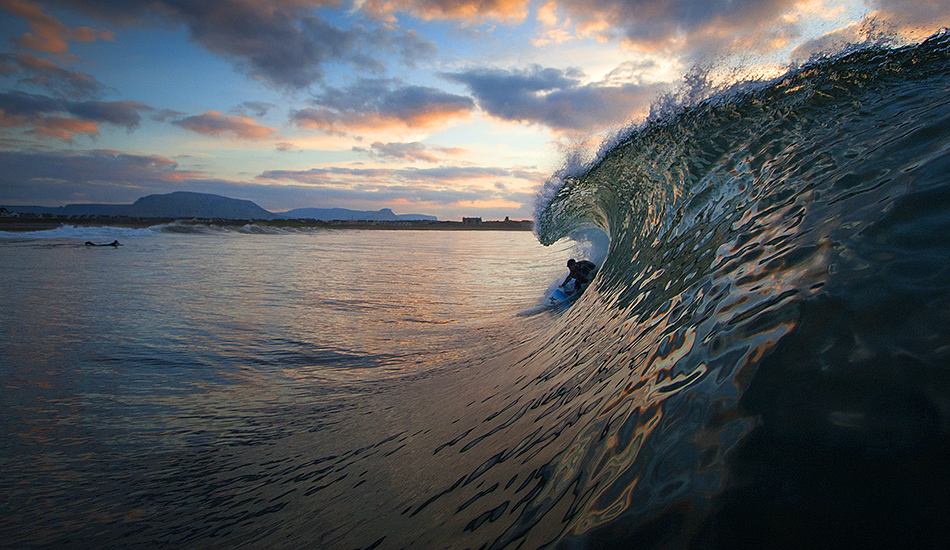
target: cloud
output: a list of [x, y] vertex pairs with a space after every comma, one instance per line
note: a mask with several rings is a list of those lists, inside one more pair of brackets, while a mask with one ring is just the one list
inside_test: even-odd
[[593, 37], [601, 42], [605, 42], [609, 39], [615, 38], [616, 32], [612, 31], [610, 23], [602, 18], [591, 21], [577, 23], [571, 18], [566, 16], [559, 8], [559, 0], [549, 0], [538, 8], [536, 17], [539, 24], [537, 31], [538, 35], [531, 41], [534, 46], [540, 48], [553, 44], [561, 44], [569, 41]]
[[[98, 126], [95, 122], [76, 119], [76, 118], [56, 116], [50, 116], [37, 120], [30, 124], [31, 128], [25, 133], [40, 138], [47, 138], [58, 139], [69, 142], [77, 135], [98, 136], [99, 134]], [[4, 121], [0, 119], [0, 126], [4, 126]]]
[[[434, 59], [438, 49], [435, 44], [427, 40], [416, 31], [410, 28], [405, 34], [388, 38], [389, 44], [400, 52], [402, 58], [408, 66], [414, 67], [417, 61]], [[386, 48], [388, 44], [384, 43], [380, 46]]]
[[304, 87], [323, 78], [322, 64], [327, 61], [342, 59], [355, 48], [357, 36], [350, 32], [332, 25], [319, 18], [302, 14], [293, 6], [263, 2], [259, 4], [247, 2], [202, 2], [198, 3], [161, 4], [172, 9], [176, 17], [185, 21], [194, 40], [213, 53], [236, 60], [251, 76], [264, 78], [276, 83]]
[[139, 111], [152, 111], [151, 107], [141, 103], [129, 101], [103, 102], [93, 101], [72, 101], [54, 98], [47, 96], [15, 91], [9, 92], [0, 92], [0, 111], [6, 116], [29, 118], [40, 116], [51, 113], [67, 113], [84, 120], [100, 123], [106, 123], [131, 129], [137, 127], [141, 119]]
[[93, 77], [87, 73], [67, 70], [50, 61], [25, 53], [0, 54], [0, 62], [3, 68], [2, 72], [9, 74], [20, 73], [24, 75], [22, 82], [28, 83], [57, 94], [77, 98], [89, 98], [98, 96], [106, 87], [100, 83]]
[[259, 118], [265, 117], [270, 110], [277, 107], [275, 104], [265, 102], [253, 101], [245, 101], [240, 105], [231, 110], [230, 112], [243, 116], [251, 116]]
[[407, 13], [424, 20], [448, 19], [472, 22], [478, 22], [486, 20], [496, 20], [510, 22], [520, 22], [528, 15], [529, 0], [366, 0], [361, 7], [363, 11], [373, 17], [390, 20], [395, 20], [395, 14], [400, 12]]
[[459, 148], [431, 148], [419, 142], [403, 143], [383, 143], [378, 141], [371, 144], [369, 149], [354, 146], [353, 151], [363, 153], [380, 160], [422, 161], [432, 163], [438, 162], [443, 159], [440, 155], [457, 155], [464, 151]]
[[375, 185], [379, 180], [402, 184], [430, 186], [438, 188], [453, 187], [463, 182], [489, 181], [492, 188], [498, 179], [519, 180], [530, 185], [540, 185], [548, 175], [537, 170], [490, 167], [462, 166], [443, 166], [432, 168], [410, 168], [392, 169], [329, 167], [298, 171], [292, 170], [268, 170], [259, 175], [257, 179], [268, 180], [284, 180], [313, 185], [324, 185], [342, 187], [370, 184]]
[[188, 117], [183, 119], [172, 121], [172, 124], [193, 132], [214, 137], [223, 137], [227, 136], [245, 140], [256, 140], [267, 139], [275, 136], [278, 129], [262, 125], [250, 118], [243, 116], [233, 116], [211, 110], [201, 114]]
[[[0, 151], [0, 204], [42, 204], [51, 206], [81, 202], [128, 204], [145, 195], [183, 190], [199, 191], [250, 200], [273, 212], [302, 207], [339, 207], [368, 210], [390, 207], [401, 213], [422, 213], [459, 218], [463, 215], [527, 217], [534, 196], [533, 192], [510, 191], [503, 185], [481, 183], [497, 176], [532, 177], [531, 184], [539, 185], [545, 174], [496, 168], [477, 168], [420, 170], [410, 178], [422, 183], [373, 178], [385, 175], [387, 171], [328, 169], [334, 176], [325, 181], [312, 178], [318, 171], [288, 172], [275, 171], [274, 175], [283, 174], [284, 183], [277, 185], [262, 176], [250, 182], [208, 178], [203, 173], [180, 170], [176, 161], [157, 155], [136, 155], [107, 150], [79, 152], [58, 151], [38, 153]], [[349, 175], [354, 178], [353, 183], [343, 185], [338, 179]], [[453, 178], [450, 185], [439, 183], [445, 177]], [[474, 177], [473, 184], [464, 183]]]
[[[302, 197], [305, 193], [288, 193], [283, 189], [257, 183], [208, 178], [204, 173], [179, 169], [178, 162], [160, 155], [130, 154], [112, 150], [87, 151], [13, 152], [0, 150], [0, 204], [39, 204], [52, 206], [80, 202], [119, 204], [129, 204], [141, 197], [150, 194], [187, 190], [220, 194], [232, 197], [261, 201], [262, 205], [269, 199], [284, 203], [288, 197]], [[287, 208], [300, 206], [290, 203]]]
[[9, 92], [0, 92], [0, 109], [6, 116], [30, 116], [38, 114], [60, 111], [65, 111], [67, 107], [67, 102], [46, 96], [14, 91]]
[[174, 110], [170, 109], [153, 109], [152, 114], [148, 117], [152, 120], [156, 122], [165, 122], [173, 118], [178, 118], [183, 116], [186, 114], [179, 111]]
[[53, 138], [71, 142], [76, 135], [99, 136], [99, 124], [107, 124], [125, 128], [130, 131], [139, 126], [141, 120], [140, 111], [150, 112], [152, 108], [144, 104], [128, 101], [105, 102], [91, 101], [73, 101], [16, 91], [0, 92], [0, 130], [14, 128], [27, 128], [26, 133], [39, 138]]
[[139, 126], [141, 118], [139, 114], [140, 111], [153, 111], [151, 107], [141, 103], [130, 101], [100, 102], [93, 101], [70, 103], [67, 109], [69, 113], [86, 120], [110, 124], [132, 130]]
[[424, 169], [405, 168], [395, 169], [330, 167], [305, 170], [273, 170], [262, 173], [257, 179], [263, 182], [280, 181], [279, 185], [271, 186], [285, 191], [290, 188], [297, 188], [300, 194], [319, 198], [325, 204], [353, 208], [378, 208], [399, 205], [404, 210], [409, 208], [420, 213], [429, 213], [459, 217], [472, 214], [497, 217], [512, 216], [528, 217], [536, 192], [548, 175], [533, 169], [465, 166], [461, 167], [444, 166]]
[[729, 55], [767, 54], [782, 50], [803, 36], [806, 19], [818, 20], [837, 15], [838, 2], [826, 0], [707, 0], [700, 2], [693, 0], [558, 0], [558, 5], [570, 19], [578, 36], [598, 36], [605, 40], [619, 38], [628, 47], [644, 52], [676, 55], [687, 63], [715, 62]]
[[[528, 218], [534, 198], [534, 192], [509, 192], [493, 187], [464, 186], [444, 187], [409, 185], [397, 183], [368, 183], [352, 187], [316, 184], [283, 183], [279, 185], [259, 184], [249, 184], [230, 189], [231, 196], [240, 191], [240, 197], [252, 200], [272, 211], [282, 211], [302, 207], [339, 207], [360, 210], [377, 210], [381, 208], [391, 208], [398, 213], [412, 213], [437, 215], [442, 219], [459, 219], [463, 216], [477, 215], [483, 217], [500, 219], [506, 216]], [[219, 187], [217, 192], [228, 195], [228, 190]]]
[[27, 0], [0, 0], [0, 6], [13, 15], [28, 20], [32, 33], [26, 33], [19, 38], [13, 38], [12, 41], [17, 47], [46, 53], [60, 54], [68, 52], [68, 40], [84, 42], [99, 40], [114, 41], [114, 33], [107, 31], [101, 31], [88, 27], [70, 28], [62, 24], [55, 18], [43, 12], [41, 4]]
[[112, 203], [131, 202], [148, 192], [168, 192], [180, 185], [180, 174], [176, 174], [177, 165], [174, 161], [156, 155], [135, 155], [112, 151], [101, 150], [81, 153], [53, 152], [48, 153], [0, 152], [0, 197], [4, 202], [20, 204], [61, 204], [69, 202], [99, 202]]
[[448, 93], [434, 88], [417, 86], [403, 86], [397, 80], [378, 79], [363, 79], [347, 89], [328, 88], [312, 100], [315, 107], [293, 111], [290, 118], [298, 127], [315, 129], [330, 134], [340, 134], [352, 131], [375, 130], [390, 128], [414, 130], [439, 128], [456, 119], [467, 117], [474, 110], [474, 103], [471, 98]]
[[398, 56], [404, 64], [412, 64], [422, 57], [432, 57], [436, 46], [413, 31], [403, 32], [393, 25], [381, 26], [372, 31], [358, 24], [346, 29], [334, 25], [316, 15], [318, 7], [340, 7], [340, 0], [207, 0], [199, 2], [172, 0], [49, 0], [55, 3], [119, 24], [152, 24], [165, 25], [169, 22], [184, 25], [194, 41], [212, 53], [229, 60], [253, 78], [263, 79], [279, 86], [303, 88], [322, 81], [325, 75], [324, 64], [332, 62], [349, 63], [362, 70], [380, 71], [386, 67], [378, 58]]
[[[14, 152], [0, 151], [0, 204], [39, 204], [53, 206], [72, 203], [89, 203], [129, 204], [145, 195], [185, 190], [214, 193], [242, 199], [259, 200], [264, 206], [268, 199], [286, 204], [286, 200], [312, 193], [291, 192], [258, 183], [209, 178], [204, 173], [180, 169], [174, 160], [159, 155], [129, 154], [112, 150], [86, 151]], [[290, 203], [287, 208], [300, 206]]]
[[467, 85], [484, 111], [497, 118], [510, 121], [542, 124], [558, 131], [589, 131], [627, 122], [637, 114], [646, 112], [652, 99], [663, 89], [660, 85], [628, 83], [618, 84], [612, 75], [606, 82], [583, 84], [583, 74], [577, 69], [564, 70], [540, 67], [536, 65], [524, 69], [475, 68], [464, 72], [443, 74], [446, 79]]

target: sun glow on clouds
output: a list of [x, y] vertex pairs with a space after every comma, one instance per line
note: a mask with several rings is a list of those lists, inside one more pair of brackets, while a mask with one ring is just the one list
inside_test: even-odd
[[0, 0], [0, 6], [11, 14], [27, 20], [31, 31], [24, 34], [18, 38], [12, 38], [13, 43], [18, 47], [46, 53], [59, 54], [67, 52], [69, 48], [68, 41], [91, 42], [98, 40], [114, 41], [115, 33], [108, 31], [100, 31], [89, 27], [69, 28], [53, 17], [44, 13], [40, 3], [27, 0]]
[[275, 137], [278, 129], [265, 126], [246, 116], [235, 116], [225, 114], [212, 110], [199, 115], [192, 116], [179, 120], [173, 121], [172, 124], [193, 132], [214, 137], [226, 136], [243, 140], [260, 140]]
[[837, 18], [843, 15], [846, 7], [843, 2], [824, 0], [805, 0], [795, 4], [792, 10], [782, 16], [783, 20], [790, 23], [802, 20], [809, 16], [815, 16], [823, 19], [830, 20]]
[[554, 44], [561, 44], [572, 41], [591, 39], [599, 43], [606, 43], [614, 38], [610, 33], [611, 26], [606, 18], [595, 18], [577, 23], [560, 10], [556, 0], [550, 0], [539, 8], [537, 14], [537, 19], [539, 23], [539, 35], [531, 40], [533, 46], [540, 48]]
[[71, 143], [77, 135], [99, 136], [98, 124], [91, 121], [85, 121], [67, 117], [52, 116], [43, 118], [43, 119], [32, 124], [32, 128], [26, 132], [29, 135], [58, 139]]
[[433, 131], [470, 117], [475, 105], [471, 98], [446, 92], [430, 87], [404, 84], [394, 79], [363, 79], [343, 89], [329, 87], [311, 99], [312, 106], [291, 112], [291, 118], [296, 126], [326, 133], [340, 135], [378, 131], [403, 134]]
[[449, 157], [463, 155], [466, 151], [462, 148], [428, 147], [420, 142], [402, 143], [383, 143], [378, 141], [373, 143], [369, 149], [361, 147], [354, 147], [353, 151], [365, 154], [384, 162], [389, 161], [419, 161], [427, 163], [437, 163]]
[[[919, 39], [950, 23], [947, 2], [907, 2], [903, 0], [776, 0], [688, 3], [677, 0], [211, 0], [196, 3], [167, 0], [0, 0], [4, 24], [0, 44], [0, 157], [7, 178], [0, 190], [0, 202], [61, 202], [73, 197], [120, 203], [154, 191], [202, 190], [253, 198], [270, 209], [310, 206], [403, 206], [427, 214], [528, 217], [535, 192], [558, 165], [563, 150], [595, 141], [613, 128], [644, 117], [658, 95], [676, 89], [693, 66], [712, 64], [708, 77], [718, 81], [754, 76], [773, 76], [819, 52], [836, 51], [882, 34]], [[134, 97], [145, 79], [158, 93]], [[147, 159], [181, 160], [159, 165]]]
[[394, 21], [397, 13], [406, 13], [423, 20], [447, 19], [468, 22], [476, 22], [490, 20], [511, 23], [521, 22], [528, 15], [529, 0], [365, 0], [360, 3], [360, 9], [373, 17]]

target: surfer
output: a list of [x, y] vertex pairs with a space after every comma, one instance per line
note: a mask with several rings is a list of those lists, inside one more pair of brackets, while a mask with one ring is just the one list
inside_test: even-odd
[[565, 287], [573, 278], [575, 281], [575, 289], [580, 290], [583, 285], [589, 284], [596, 269], [596, 265], [588, 260], [583, 260], [579, 262], [572, 258], [567, 262], [567, 266], [570, 271], [560, 288]]
[[85, 241], [85, 246], [109, 246], [116, 247], [121, 246], [121, 242], [120, 244], [117, 240], [115, 240], [111, 243], [103, 244], [96, 244], [90, 241]]

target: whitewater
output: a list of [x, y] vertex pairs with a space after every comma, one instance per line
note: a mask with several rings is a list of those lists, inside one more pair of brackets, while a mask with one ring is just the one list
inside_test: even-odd
[[[280, 231], [63, 228], [58, 233], [0, 235], [0, 421], [9, 441], [0, 450], [2, 505], [0, 545], [13, 548], [626, 548], [945, 548], [950, 540], [950, 128], [950, 35], [939, 34], [922, 43], [903, 47], [870, 47], [803, 65], [772, 81], [730, 87], [668, 110], [615, 138], [591, 163], [557, 173], [539, 198], [536, 235], [512, 232]], [[544, 293], [564, 277], [567, 257], [595, 257], [601, 269], [582, 297], [568, 307], [544, 308]], [[83, 248], [89, 235], [124, 242], [118, 249]]]

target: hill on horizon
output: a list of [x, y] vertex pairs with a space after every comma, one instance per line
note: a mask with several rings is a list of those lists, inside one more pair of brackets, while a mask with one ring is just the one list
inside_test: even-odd
[[246, 220], [296, 219], [301, 218], [329, 221], [339, 220], [374, 221], [425, 220], [439, 221], [436, 216], [417, 214], [396, 215], [389, 207], [376, 211], [359, 211], [340, 208], [300, 208], [282, 212], [271, 212], [249, 200], [235, 199], [219, 195], [184, 191], [176, 191], [168, 194], [154, 194], [141, 197], [132, 204], [71, 204], [59, 207], [29, 206], [4, 206], [9, 212], [74, 216], [125, 216], [143, 218], [212, 218]]
[[253, 220], [258, 219], [272, 219], [279, 217], [251, 201], [231, 198], [218, 195], [180, 191], [170, 193], [162, 195], [156, 194], [143, 197], [137, 200], [125, 211], [124, 215], [135, 217], [181, 218], [212, 218]]
[[390, 208], [385, 208], [378, 211], [358, 211], [340, 208], [299, 208], [276, 214], [284, 218], [299, 218], [325, 220], [345, 220], [378, 221], [417, 220], [439, 220], [436, 216], [416, 214], [407, 214], [397, 215]]

